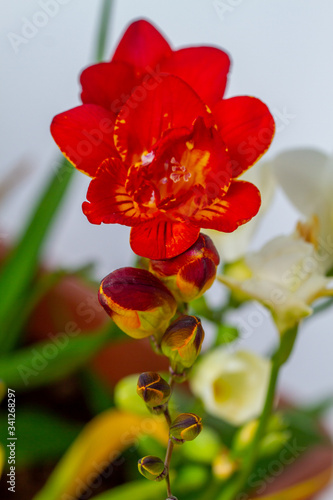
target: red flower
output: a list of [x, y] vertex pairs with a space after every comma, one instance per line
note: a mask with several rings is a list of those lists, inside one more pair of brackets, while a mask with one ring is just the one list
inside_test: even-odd
[[111, 62], [98, 64], [87, 68], [81, 75], [83, 105], [56, 116], [51, 127], [52, 135], [62, 151], [76, 167], [92, 177], [83, 210], [91, 223], [118, 223], [131, 226], [131, 247], [139, 255], [154, 259], [171, 258], [187, 250], [197, 239], [201, 227], [230, 232], [256, 215], [260, 205], [260, 194], [252, 184], [234, 179], [251, 166], [269, 148], [274, 132], [274, 121], [267, 107], [257, 99], [244, 96], [221, 100], [224, 92], [230, 59], [224, 52], [212, 47], [196, 47], [173, 51], [159, 32], [147, 21], [137, 21], [130, 26], [121, 40]]

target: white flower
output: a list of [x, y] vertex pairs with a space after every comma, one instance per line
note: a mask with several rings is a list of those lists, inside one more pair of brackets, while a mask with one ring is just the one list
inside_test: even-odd
[[271, 363], [267, 360], [249, 352], [243, 351], [232, 353], [221, 346], [202, 357], [200, 362], [195, 368], [190, 379], [191, 388], [194, 394], [201, 399], [207, 412], [234, 425], [241, 425], [261, 414], [263, 407], [269, 379]]
[[314, 215], [318, 217], [319, 223], [319, 230], [318, 241], [320, 251], [327, 256], [323, 266], [327, 270], [333, 266], [333, 158], [319, 151], [310, 149], [296, 149], [285, 152], [279, 155], [270, 163], [280, 185], [291, 202], [302, 214], [308, 218]]
[[259, 162], [239, 178], [254, 183], [261, 193], [262, 201], [259, 214], [249, 222], [239, 227], [232, 233], [224, 233], [213, 230], [204, 230], [212, 239], [220, 255], [223, 262], [231, 262], [243, 257], [247, 250], [251, 240], [257, 228], [261, 218], [267, 210], [273, 198], [275, 187], [275, 179], [269, 162]]
[[[261, 250], [247, 255], [244, 260], [232, 265], [230, 269], [226, 268], [224, 275], [219, 276], [219, 280], [236, 292], [243, 294], [244, 298], [257, 300], [270, 309], [278, 328], [281, 333], [294, 326], [304, 317], [312, 313], [311, 303], [320, 297], [333, 294], [333, 290], [327, 287], [333, 284], [333, 280], [325, 276], [322, 264], [323, 256], [317, 252], [315, 246], [311, 242], [314, 238], [313, 234], [316, 228], [308, 223], [307, 225], [299, 224], [297, 230], [289, 236], [280, 236], [267, 243]], [[237, 266], [240, 266], [241, 272], [237, 271]]]

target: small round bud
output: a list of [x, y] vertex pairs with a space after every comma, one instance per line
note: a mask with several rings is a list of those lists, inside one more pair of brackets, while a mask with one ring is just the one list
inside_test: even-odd
[[214, 281], [216, 276], [217, 267], [220, 261], [218, 253], [211, 239], [206, 235], [200, 234], [196, 242], [185, 252], [171, 259], [165, 260], [151, 260], [149, 270], [162, 281], [172, 292], [175, 298], [180, 302], [189, 302], [200, 297], [206, 290], [210, 288]]
[[193, 365], [201, 350], [202, 343], [204, 338], [204, 331], [202, 327], [200, 319], [194, 316], [183, 315], [173, 322], [166, 331], [162, 338], [161, 347], [163, 354], [169, 358], [172, 368], [175, 373], [182, 373], [185, 369], [189, 368]]
[[125, 333], [134, 338], [143, 338], [153, 335], [157, 337], [162, 335], [176, 311], [177, 307], [176, 301], [168, 289], [154, 276], [149, 272], [143, 269], [129, 268], [119, 269], [108, 275], [101, 283], [99, 291], [99, 301], [109, 315], [114, 321]]
[[148, 456], [141, 458], [138, 462], [138, 469], [141, 474], [146, 478], [150, 480], [159, 481], [163, 480], [167, 474], [167, 469], [165, 466], [163, 461], [159, 458], [155, 456]]
[[154, 372], [143, 372], [139, 377], [137, 385], [137, 392], [139, 396], [143, 399], [149, 408], [155, 409], [164, 405], [168, 400], [170, 396], [170, 386], [158, 373]]
[[181, 444], [187, 441], [191, 441], [197, 437], [200, 433], [202, 429], [202, 419], [196, 415], [191, 413], [182, 413], [173, 421], [170, 427], [170, 439], [176, 443]]

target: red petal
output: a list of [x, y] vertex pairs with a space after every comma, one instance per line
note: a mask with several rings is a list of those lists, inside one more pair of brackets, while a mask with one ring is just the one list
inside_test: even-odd
[[222, 98], [225, 90], [227, 80], [227, 76], [230, 66], [230, 61], [228, 55], [224, 52], [216, 48], [210, 47], [190, 47], [173, 52], [170, 57], [161, 62], [161, 70], [177, 76], [181, 78], [191, 86], [195, 90], [205, 103], [212, 106]]
[[165, 219], [159, 218], [133, 227], [131, 231], [130, 242], [132, 250], [138, 255], [152, 259], [168, 259], [176, 256], [187, 250], [198, 238], [200, 230], [189, 223], [169, 221]]
[[128, 98], [138, 81], [135, 75], [133, 67], [125, 63], [111, 63], [101, 63], [93, 65], [85, 69], [82, 73], [80, 79], [82, 90], [81, 98], [83, 103], [93, 104], [97, 104], [117, 114]]
[[102, 161], [109, 157], [118, 156], [113, 140], [113, 132], [115, 119], [115, 115], [99, 106], [91, 104], [86, 104], [72, 109], [56, 116], [53, 120], [51, 126], [51, 133], [55, 141], [65, 156], [73, 163], [76, 168], [92, 177], [94, 177], [98, 168]]
[[94, 224], [109, 223], [118, 223], [130, 226], [140, 223], [140, 214], [134, 207], [132, 199], [128, 196], [124, 187], [126, 179], [126, 170], [120, 159], [108, 159], [102, 163], [95, 178], [91, 182], [88, 189], [87, 196], [88, 202], [84, 202], [82, 208], [89, 221]]
[[230, 157], [233, 165], [233, 177], [237, 177], [251, 166], [265, 153], [272, 141], [274, 135], [275, 127], [274, 120], [267, 106], [258, 99], [246, 96], [241, 96], [223, 100], [218, 103], [213, 110], [213, 114], [221, 132], [222, 137], [228, 148]]
[[118, 116], [115, 127], [115, 144], [121, 156], [130, 163], [134, 163], [140, 160], [143, 153], [150, 152], [153, 146], [168, 129], [186, 127], [190, 130], [196, 118], [201, 115], [205, 120], [207, 126], [211, 126], [211, 115], [207, 110], [205, 105], [191, 88], [179, 78], [172, 76], [164, 76], [160, 83], [156, 82], [155, 89], [146, 90], [145, 98], [140, 101], [135, 101], [132, 97], [122, 109]]
[[255, 216], [260, 208], [261, 201], [260, 192], [253, 184], [243, 181], [233, 181], [226, 195], [206, 208], [200, 209], [190, 220], [202, 228], [206, 228], [213, 229], [224, 232], [233, 232], [238, 226], [247, 222]]
[[132, 65], [138, 70], [147, 70], [147, 67], [154, 69], [160, 59], [171, 54], [171, 48], [164, 38], [152, 24], [144, 20], [140, 20], [131, 24], [126, 31], [121, 39], [113, 57], [112, 61], [126, 62]]

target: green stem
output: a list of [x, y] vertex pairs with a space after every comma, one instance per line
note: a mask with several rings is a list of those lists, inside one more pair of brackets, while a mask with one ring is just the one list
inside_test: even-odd
[[108, 35], [109, 31], [109, 23], [111, 15], [111, 12], [113, 4], [113, 0], [105, 0], [102, 7], [99, 28], [98, 37], [96, 45], [95, 54], [95, 59], [99, 62], [104, 59], [105, 48]]
[[167, 469], [166, 484], [167, 482], [167, 493], [168, 497], [171, 497], [172, 495], [170, 481], [169, 470], [172, 456], [174, 445], [173, 441], [170, 439], [169, 439], [167, 451], [165, 460], [164, 464]]
[[260, 443], [265, 433], [269, 419], [273, 410], [277, 384], [280, 368], [286, 362], [290, 355], [297, 335], [297, 326], [282, 335], [280, 345], [277, 351], [272, 357], [272, 361], [270, 377], [263, 411], [259, 419], [259, 425], [254, 438], [244, 458], [240, 473], [236, 476], [234, 481], [229, 484], [218, 498], [218, 500], [234, 500], [238, 494], [240, 494], [245, 487], [248, 479], [254, 467], [258, 457]]

